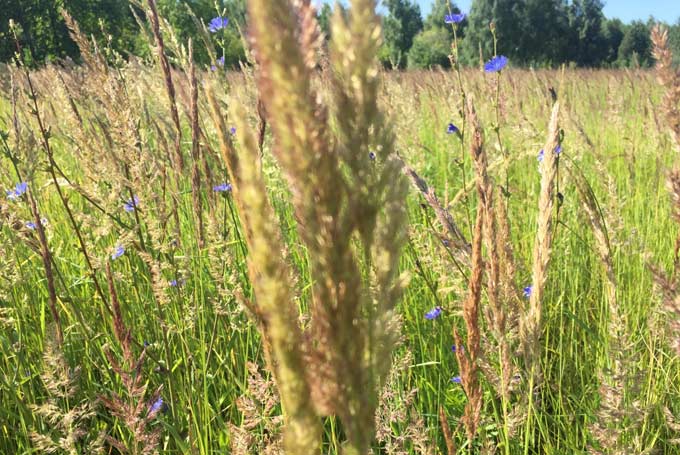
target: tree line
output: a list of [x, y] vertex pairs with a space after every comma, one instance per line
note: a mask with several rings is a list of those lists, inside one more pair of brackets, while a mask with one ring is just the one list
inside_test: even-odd
[[[473, 66], [495, 54], [507, 55], [514, 66], [554, 67], [563, 64], [582, 67], [645, 67], [652, 64], [649, 30], [656, 21], [652, 18], [626, 24], [618, 19], [605, 18], [602, 0], [473, 0], [470, 11], [462, 12], [452, 0], [436, 0], [430, 13], [424, 18], [415, 0], [384, 0], [383, 23], [384, 44], [380, 52], [380, 58], [386, 68], [409, 68], [450, 67], [454, 35], [458, 45], [457, 58], [462, 65]], [[66, 9], [80, 25], [82, 31], [96, 40], [101, 48], [114, 50], [121, 55], [147, 57], [151, 54], [142, 31], [145, 25], [143, 0], [0, 0], [0, 9], [3, 13], [0, 25], [0, 61], [9, 61], [16, 51], [10, 20], [20, 25], [19, 32], [24, 61], [37, 65], [47, 61], [78, 57], [78, 48], [69, 36], [59, 9]], [[215, 34], [221, 65], [234, 68], [245, 56], [242, 35], [247, 29], [246, 0], [157, 0], [158, 10], [172, 27], [177, 39], [183, 42], [191, 38], [200, 43], [201, 21], [208, 23], [214, 16], [229, 17], [229, 25]], [[668, 24], [670, 41], [675, 56], [680, 60], [680, 18], [673, 24]], [[325, 2], [318, 12], [319, 23], [326, 36], [330, 36], [330, 19], [334, 8]], [[197, 49], [195, 57], [199, 63], [210, 65], [212, 60], [206, 49]], [[446, 15], [455, 15], [455, 21], [445, 21]]]

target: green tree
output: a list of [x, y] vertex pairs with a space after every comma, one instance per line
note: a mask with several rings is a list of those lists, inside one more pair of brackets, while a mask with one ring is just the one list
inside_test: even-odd
[[569, 23], [570, 39], [569, 44], [568, 59], [576, 63], [580, 66], [585, 66], [592, 67], [601, 65], [606, 58], [608, 50], [607, 38], [603, 29], [604, 15], [602, 11], [603, 5], [602, 0], [574, 0], [569, 8]]
[[327, 3], [324, 3], [321, 8], [318, 14], [317, 18], [320, 28], [324, 34], [327, 40], [331, 38], [331, 28], [330, 26], [333, 13], [331, 6]]
[[678, 18], [675, 24], [669, 27], [668, 34], [669, 32], [669, 45], [673, 54], [673, 59], [676, 65], [680, 65], [680, 18]]
[[618, 56], [618, 51], [625, 33], [625, 27], [621, 20], [617, 19], [613, 19], [609, 20], [606, 20], [603, 27], [603, 33], [605, 41], [605, 46], [606, 48], [602, 64], [603, 63], [609, 66], [613, 65], [617, 62]]
[[494, 55], [494, 46], [493, 37], [489, 26], [493, 21], [498, 39], [498, 53], [514, 59], [518, 55], [519, 47], [516, 41], [521, 30], [520, 18], [522, 5], [518, 2], [513, 0], [476, 0], [472, 4], [468, 20], [468, 25], [466, 31], [466, 38], [463, 43], [463, 61], [469, 65], [475, 65], [479, 62], [480, 52], [484, 60]]
[[634, 21], [626, 30], [618, 51], [618, 63], [622, 66], [635, 66], [648, 67], [652, 65], [650, 30], [646, 24], [640, 21]]
[[521, 26], [517, 36], [519, 43], [519, 47], [515, 53], [515, 59], [519, 62], [527, 64], [545, 64], [554, 65], [565, 61], [567, 56], [569, 23], [566, 5], [562, 0], [524, 0], [517, 24]]
[[408, 68], [429, 68], [438, 65], [446, 68], [450, 66], [449, 55], [451, 51], [451, 38], [447, 30], [443, 27], [434, 27], [418, 34], [415, 38], [412, 46], [408, 54]]
[[388, 14], [383, 20], [384, 44], [380, 54], [380, 57], [384, 64], [398, 65], [403, 67], [406, 63], [405, 58], [412, 45], [414, 37], [422, 30], [423, 24], [419, 6], [410, 0], [386, 0], [385, 5], [388, 10]]

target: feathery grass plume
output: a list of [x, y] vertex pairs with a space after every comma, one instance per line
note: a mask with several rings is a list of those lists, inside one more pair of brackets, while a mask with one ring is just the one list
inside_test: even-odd
[[165, 82], [172, 120], [175, 127], [175, 144], [173, 158], [173, 164], [176, 171], [180, 174], [184, 171], [184, 161], [181, 149], [181, 143], [182, 135], [179, 115], [176, 104], [175, 87], [173, 83], [171, 68], [165, 53], [165, 44], [160, 29], [160, 23], [155, 0], [148, 0], [149, 12], [148, 16], [152, 26], [153, 33], [156, 43], [156, 49], [159, 61], [165, 80]]
[[666, 90], [662, 103], [662, 107], [671, 136], [675, 142], [676, 147], [680, 150], [680, 69], [673, 68], [673, 56], [668, 43], [668, 31], [663, 27], [657, 24], [653, 28], [651, 34], [651, 38], [653, 45], [653, 56], [657, 60], [656, 67], [657, 78], [659, 82]]
[[418, 414], [415, 404], [418, 389], [402, 390], [401, 383], [407, 379], [403, 377], [412, 365], [414, 359], [412, 351], [408, 350], [393, 363], [380, 393], [379, 402], [375, 415], [376, 438], [387, 455], [405, 455], [409, 454], [434, 455], [434, 451], [422, 416]]
[[56, 339], [48, 333], [45, 343], [43, 359], [44, 363], [43, 371], [40, 376], [48, 395], [47, 400], [39, 405], [31, 405], [32, 411], [46, 421], [46, 429], [42, 431], [38, 430], [33, 431], [30, 436], [37, 449], [42, 453], [67, 453], [73, 455], [84, 453], [103, 453], [103, 438], [101, 434], [95, 437], [91, 435], [91, 421], [95, 415], [94, 405], [87, 401], [81, 401], [78, 405], [78, 383], [80, 368], [70, 368]]
[[447, 243], [455, 248], [454, 252], [457, 260], [464, 264], [468, 263], [471, 252], [471, 245], [465, 238], [463, 233], [458, 227], [450, 212], [444, 208], [434, 192], [434, 189], [428, 186], [427, 182], [418, 175], [415, 170], [402, 161], [403, 171], [413, 185], [423, 196], [429, 206], [434, 210], [437, 220], [445, 232]]
[[[459, 365], [461, 382], [467, 398], [464, 414], [462, 420], [465, 426], [469, 444], [474, 439], [480, 420], [482, 393], [478, 364], [480, 353], [480, 341], [481, 337], [479, 319], [479, 315], [484, 269], [484, 263], [482, 255], [482, 246], [484, 222], [484, 210], [481, 203], [478, 207], [472, 241], [472, 269], [468, 283], [468, 295], [463, 303], [463, 317], [467, 331], [465, 343], [454, 326], [453, 335], [457, 346], [466, 346], [465, 350], [457, 349], [455, 354]], [[481, 147], [481, 142], [475, 143], [474, 137], [471, 146], [471, 151], [475, 156], [477, 146]]]
[[439, 411], [439, 418], [441, 427], [447, 450], [447, 455], [456, 455], [456, 448], [455, 443], [451, 429], [448, 420], [444, 406], [440, 406]]
[[[631, 343], [627, 333], [625, 320], [619, 308], [616, 296], [617, 285], [608, 231], [600, 205], [592, 188], [580, 170], [572, 166], [569, 170], [578, 191], [595, 239], [596, 249], [606, 276], [605, 286], [609, 313], [607, 332], [608, 342], [606, 360], [610, 361], [612, 365], [603, 365], [598, 374], [600, 385], [600, 405], [596, 413], [597, 419], [591, 426], [591, 432], [605, 453], [627, 453], [625, 443], [621, 438], [625, 433], [629, 433], [635, 425], [640, 423], [645, 412], [634, 405], [628, 405], [626, 396], [632, 394], [630, 372], [632, 363], [631, 354], [627, 348]], [[594, 449], [596, 453], [601, 453]]]
[[132, 364], [133, 360], [133, 356], [130, 330], [126, 326], [123, 317], [121, 307], [113, 280], [110, 263], [107, 260], [106, 265], [106, 271], [107, 283], [110, 296], [112, 314], [113, 318], [114, 334], [119, 344], [123, 351], [123, 355], [124, 359], [128, 364]]
[[61, 349], [64, 341], [63, 332], [60, 315], [59, 315], [56, 289], [53, 271], [53, 260], [45, 232], [41, 217], [38, 211], [36, 201], [30, 188], [27, 192], [34, 223], [37, 231], [40, 245], [40, 251], [46, 278], [48, 291], [48, 303], [55, 327], [55, 338], [58, 348]]
[[106, 273], [113, 310], [114, 334], [123, 352], [123, 363], [118, 362], [114, 353], [106, 346], [104, 352], [114, 372], [119, 376], [125, 390], [125, 396], [112, 392], [107, 396], [100, 396], [101, 402], [110, 410], [113, 415], [121, 420], [129, 432], [130, 441], [122, 441], [111, 436], [106, 436], [105, 441], [119, 451], [136, 455], [156, 453], [160, 440], [160, 431], [159, 427], [151, 428], [151, 423], [166, 408], [160, 394], [162, 386], [158, 387], [151, 395], [149, 400], [145, 399], [148, 386], [148, 382], [142, 370], [146, 357], [146, 348], [144, 347], [139, 356], [135, 357], [132, 348], [130, 331], [125, 324], [118, 299], [109, 262], [106, 266]]
[[248, 270], [257, 302], [252, 308], [264, 339], [265, 353], [279, 388], [285, 418], [284, 446], [288, 452], [303, 455], [318, 453], [321, 431], [320, 422], [310, 399], [310, 389], [305, 374], [303, 354], [300, 350], [302, 336], [290, 287], [290, 272], [280, 249], [282, 242], [280, 232], [273, 209], [267, 197], [266, 186], [259, 158], [259, 151], [255, 139], [249, 131], [245, 119], [247, 114], [238, 106], [233, 107], [233, 117], [238, 120], [237, 132], [243, 157], [237, 155], [213, 92], [209, 90], [208, 95], [212, 116], [218, 131], [222, 156], [228, 168], [233, 184], [232, 189], [244, 230], [245, 240], [248, 246]]
[[527, 369], [533, 385], [540, 382], [539, 348], [543, 314], [542, 305], [554, 232], [553, 225], [555, 198], [555, 191], [559, 157], [555, 151], [559, 145], [559, 102], [555, 101], [550, 119], [547, 138], [544, 148], [544, 157], [540, 164], [541, 174], [541, 185], [538, 206], [538, 213], [536, 237], [534, 248], [532, 272], [532, 284], [529, 299], [529, 307], [525, 310], [520, 330], [520, 336]]
[[[509, 420], [510, 386], [513, 375], [511, 337], [508, 320], [512, 317], [511, 310], [514, 297], [514, 287], [513, 280], [514, 268], [510, 243], [506, 206], [507, 200], [499, 196], [494, 190], [494, 185], [488, 174], [488, 159], [484, 147], [483, 132], [471, 97], [467, 99], [467, 114], [471, 127], [471, 151], [476, 173], [476, 184], [479, 200], [479, 210], [483, 210], [483, 241], [488, 257], [486, 265], [487, 278], [486, 283], [489, 306], [485, 312], [492, 335], [497, 344], [499, 369], [500, 374], [493, 370], [493, 377], [497, 377], [495, 384], [501, 399], [502, 414], [505, 422]], [[503, 426], [505, 445], [509, 444], [508, 428]], [[489, 352], [495, 348], [486, 348]]]
[[[301, 238], [309, 254], [313, 285], [310, 328], [303, 335], [298, 325], [289, 268], [283, 256], [271, 253], [280, 249], [280, 237], [266, 193], [255, 138], [245, 123], [243, 111], [234, 106], [233, 117], [238, 120], [237, 134], [244, 158], [237, 157], [213, 95], [209, 95], [214, 120], [220, 133], [221, 149], [231, 175], [249, 249], [248, 261], [261, 328], [271, 347], [272, 362], [285, 413], [284, 447], [291, 454], [317, 453], [319, 445], [319, 415], [338, 414], [348, 439], [345, 450], [353, 455], [367, 452], [374, 437], [374, 419], [379, 383], [388, 370], [395, 329], [393, 309], [404, 282], [396, 277], [400, 252], [405, 239], [405, 182], [400, 176], [400, 164], [392, 158], [392, 135], [377, 107], [378, 75], [375, 58], [379, 43], [379, 24], [373, 2], [355, 1], [347, 24], [342, 16], [335, 16], [333, 58], [337, 137], [330, 137], [327, 110], [316, 93], [310, 59], [314, 22], [307, 12], [309, 2], [301, 2], [302, 10], [288, 1], [256, 0], [249, 4], [253, 39], [259, 69], [258, 84], [275, 139], [274, 154], [293, 193], [293, 203]], [[380, 166], [372, 166], [369, 154], [375, 148]], [[369, 277], [363, 277], [359, 253], [362, 253]], [[354, 245], [356, 235], [362, 241], [358, 252]]]
[[[246, 393], [237, 399], [236, 405], [243, 419], [240, 425], [229, 424], [231, 444], [234, 454], [267, 453], [282, 454], [280, 434], [282, 419], [280, 415], [275, 415], [275, 411], [280, 401], [273, 378], [265, 378], [260, 372], [257, 364], [248, 361], [247, 366], [248, 373]], [[260, 439], [255, 434], [261, 434]]]
[[191, 178], [192, 196], [192, 201], [195, 220], [198, 231], [198, 244], [200, 250], [205, 246], [205, 238], [202, 208], [201, 185], [201, 173], [199, 169], [199, 163], [201, 160], [198, 103], [198, 91], [195, 65], [193, 59], [193, 44], [190, 38], [188, 45], [190, 72], [191, 107], [190, 112], [192, 135], [192, 146], [191, 150], [192, 164], [192, 174]]

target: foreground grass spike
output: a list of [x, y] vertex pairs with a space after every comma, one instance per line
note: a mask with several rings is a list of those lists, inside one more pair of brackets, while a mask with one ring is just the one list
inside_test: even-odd
[[652, 30], [651, 34], [651, 38], [653, 45], [653, 56], [657, 60], [656, 67], [657, 78], [659, 82], [666, 90], [662, 103], [662, 109], [668, 125], [670, 134], [674, 141], [679, 151], [680, 149], [680, 70], [673, 67], [673, 56], [669, 46], [668, 31], [657, 24]]
[[[232, 143], [214, 94], [208, 94], [214, 120], [220, 134], [222, 155], [228, 167], [249, 250], [248, 267], [256, 298], [255, 310], [278, 386], [285, 413], [284, 448], [293, 455], [318, 453], [320, 445], [320, 415], [339, 415], [347, 436], [346, 454], [365, 454], [374, 440], [374, 417], [380, 383], [389, 370], [392, 347], [397, 334], [393, 309], [405, 281], [397, 276], [400, 253], [405, 240], [405, 180], [401, 175], [401, 165], [393, 156], [393, 137], [377, 106], [379, 80], [375, 56], [380, 44], [379, 23], [372, 0], [354, 2], [347, 21], [339, 15], [335, 17], [333, 62], [335, 69], [333, 84], [337, 110], [330, 113], [315, 91], [313, 61], [317, 32], [308, 2], [256, 0], [249, 3], [255, 52], [259, 67], [258, 84], [275, 140], [273, 152], [291, 190], [300, 236], [308, 252], [313, 283], [310, 327], [303, 333], [299, 326], [291, 269], [280, 248], [282, 235], [267, 194], [259, 156], [260, 150], [241, 109], [234, 107], [240, 158]], [[329, 116], [338, 124], [337, 135], [330, 135]], [[370, 151], [380, 164], [371, 164]]]
[[[553, 210], [556, 196], [555, 192], [558, 164], [558, 154], [546, 152], [540, 164], [541, 172], [541, 185], [538, 208], [538, 214], [532, 273], [532, 284], [529, 296], [529, 306], [524, 315], [520, 334], [527, 368], [531, 378], [538, 380], [540, 376], [539, 365], [539, 339], [542, 328], [542, 303], [551, 253], [552, 242], [554, 233], [553, 224], [554, 215]], [[560, 107], [559, 102], [554, 102], [548, 129], [548, 134], [544, 150], [555, 151], [559, 145], [559, 128], [558, 124]]]

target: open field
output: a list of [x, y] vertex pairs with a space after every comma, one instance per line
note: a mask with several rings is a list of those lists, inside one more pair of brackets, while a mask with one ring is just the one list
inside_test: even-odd
[[[340, 172], [371, 204], [380, 199], [360, 182], [402, 163], [417, 173], [439, 199], [425, 198], [414, 181], [394, 179], [377, 189], [388, 199], [391, 186], [409, 188], [393, 213], [405, 208], [408, 224], [403, 238], [386, 230], [372, 241], [380, 248], [372, 257], [356, 230], [344, 245], [358, 260], [359, 287], [369, 294], [378, 289], [382, 256], [381, 235], [394, 235], [404, 287], [393, 312], [369, 305], [356, 314], [368, 320], [388, 318], [397, 335], [390, 374], [381, 380], [373, 453], [420, 454], [455, 453], [680, 453], [672, 441], [680, 437], [680, 363], [674, 347], [680, 338], [653, 274], [672, 275], [677, 231], [666, 177], [679, 159], [659, 106], [663, 91], [649, 71], [533, 71], [512, 69], [501, 72], [413, 72], [380, 74], [377, 104], [394, 136], [394, 156], [364, 146]], [[252, 75], [198, 71], [195, 106], [189, 66], [172, 70], [181, 136], [169, 108], [166, 79], [159, 68], [132, 63], [117, 67], [46, 68], [28, 73], [19, 67], [4, 70], [0, 95], [0, 188], [0, 274], [0, 453], [45, 453], [51, 446], [58, 453], [152, 453], [280, 453], [283, 412], [268, 364], [280, 365], [260, 336], [276, 317], [258, 307], [264, 286], [255, 282], [248, 255], [280, 257], [288, 269], [292, 301], [276, 300], [272, 305], [298, 309], [300, 333], [313, 332], [320, 266], [306, 232], [305, 188], [291, 188], [283, 146], [270, 127], [271, 107], [264, 122], [258, 111], [258, 90]], [[352, 430], [334, 403], [318, 405], [324, 453], [336, 454]], [[312, 370], [317, 359], [312, 355], [301, 362], [321, 378], [311, 395], [319, 403], [343, 392], [344, 380], [357, 375], [352, 369]], [[224, 159], [232, 150], [262, 178], [273, 212], [252, 204], [253, 181], [230, 175]], [[473, 100], [482, 131], [485, 180], [471, 122], [462, 94]], [[470, 347], [470, 296], [479, 288], [478, 350]], [[312, 85], [337, 115], [331, 79], [321, 72]], [[462, 418], [474, 398], [480, 407], [473, 438]], [[557, 94], [559, 130], [550, 131], [552, 86]], [[560, 154], [537, 156], [547, 143], [562, 146]], [[491, 220], [492, 235], [475, 229], [476, 220]], [[546, 258], [543, 270], [536, 272], [535, 248]], [[442, 223], [447, 211], [462, 237]], [[341, 117], [332, 117], [330, 130], [342, 130]], [[215, 120], [215, 107], [226, 123], [223, 131]], [[479, 185], [493, 196], [481, 203]], [[555, 176], [546, 190], [546, 172]], [[347, 290], [338, 284], [335, 299]], [[667, 296], [676, 291], [666, 282]]]

